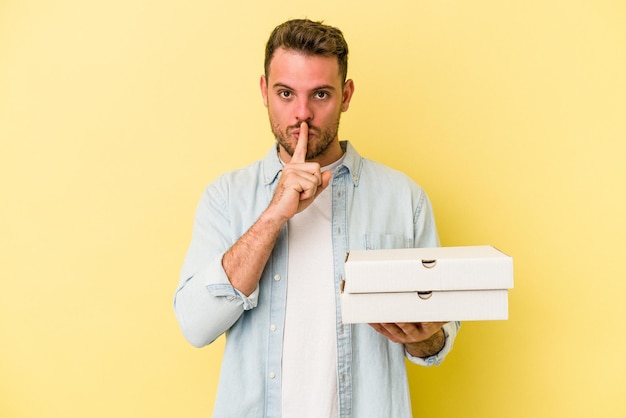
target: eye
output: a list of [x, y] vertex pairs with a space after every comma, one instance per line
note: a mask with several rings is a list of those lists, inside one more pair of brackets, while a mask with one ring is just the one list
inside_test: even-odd
[[315, 92], [314, 97], [318, 99], [325, 99], [329, 97], [329, 93], [326, 91], [322, 91], [324, 90]]
[[278, 93], [279, 97], [286, 99], [290, 98], [292, 95], [292, 93], [290, 91], [286, 90], [280, 90]]

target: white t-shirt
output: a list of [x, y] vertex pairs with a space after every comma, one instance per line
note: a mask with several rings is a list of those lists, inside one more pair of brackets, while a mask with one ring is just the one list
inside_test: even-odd
[[[310, 418], [328, 417], [338, 417], [336, 323], [336, 310], [331, 225], [332, 201], [331, 188], [329, 185], [307, 209], [293, 217], [288, 223], [288, 275], [286, 313], [282, 366], [282, 418]], [[323, 168], [332, 170], [340, 164], [341, 160], [330, 166]]]

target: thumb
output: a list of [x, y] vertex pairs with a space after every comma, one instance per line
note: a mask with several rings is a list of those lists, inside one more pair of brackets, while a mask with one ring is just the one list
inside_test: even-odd
[[321, 173], [322, 181], [321, 187], [326, 188], [329, 184], [332, 177], [332, 172], [329, 170], [328, 170]]
[[316, 191], [315, 197], [319, 196], [329, 185], [332, 177], [332, 171], [328, 170], [321, 173], [321, 178], [322, 182], [321, 183], [318, 187]]

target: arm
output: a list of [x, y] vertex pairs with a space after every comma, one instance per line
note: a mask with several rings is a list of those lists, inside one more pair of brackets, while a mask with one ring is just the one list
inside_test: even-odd
[[306, 153], [307, 136], [306, 129], [298, 144], [298, 151], [290, 163], [285, 165], [271, 203], [252, 226], [233, 245], [226, 228], [230, 221], [225, 214], [225, 203], [219, 194], [211, 192], [204, 196], [198, 209], [194, 226], [194, 235], [181, 274], [181, 281], [174, 298], [175, 313], [184, 336], [193, 346], [200, 347], [209, 344], [226, 331], [236, 322], [244, 311], [254, 308], [257, 302], [259, 280], [281, 229], [291, 216], [307, 207], [329, 183], [330, 173], [321, 175], [318, 164], [298, 162]]
[[319, 164], [305, 162], [308, 139], [308, 128], [304, 121], [301, 125], [299, 140], [290, 162], [286, 164], [271, 202], [259, 219], [224, 255], [222, 262], [225, 271], [233, 287], [246, 295], [251, 294], [257, 287], [263, 270], [268, 260], [280, 231], [289, 219], [309, 206], [329, 184], [331, 172], [321, 173]]

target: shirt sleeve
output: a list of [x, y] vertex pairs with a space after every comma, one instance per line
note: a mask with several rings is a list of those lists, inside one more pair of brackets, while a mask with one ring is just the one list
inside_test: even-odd
[[228, 212], [224, 201], [213, 187], [209, 186], [201, 199], [196, 212], [191, 243], [186, 256], [181, 273], [180, 282], [174, 297], [174, 310], [182, 332], [186, 339], [194, 346], [201, 347], [210, 344], [233, 325], [245, 310], [256, 308], [259, 292], [258, 288], [248, 297], [232, 287], [222, 265], [223, 254], [233, 245], [229, 232]]
[[440, 244], [434, 216], [434, 212], [430, 201], [423, 189], [419, 188], [418, 190], [417, 203], [413, 221], [414, 225], [415, 242], [414, 247], [438, 247]]
[[435, 365], [437, 366], [441, 364], [447, 355], [452, 349], [457, 333], [460, 327], [460, 322], [448, 322], [443, 327], [445, 338], [445, 343], [443, 348], [435, 355], [425, 358], [415, 357], [405, 350], [405, 354], [408, 360], [416, 364], [428, 367]]

